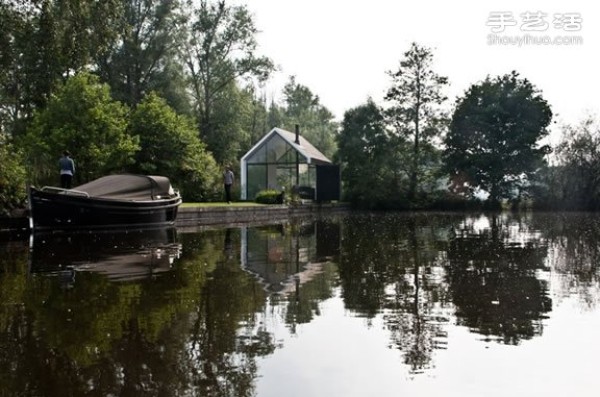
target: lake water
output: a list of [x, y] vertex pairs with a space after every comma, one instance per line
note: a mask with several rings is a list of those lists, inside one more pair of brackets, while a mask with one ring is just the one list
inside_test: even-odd
[[114, 233], [39, 234], [24, 240], [0, 241], [0, 396], [380, 396], [597, 396], [600, 391], [599, 361], [600, 355], [600, 216], [595, 214], [392, 214], [356, 213], [261, 226], [186, 230], [171, 229]]

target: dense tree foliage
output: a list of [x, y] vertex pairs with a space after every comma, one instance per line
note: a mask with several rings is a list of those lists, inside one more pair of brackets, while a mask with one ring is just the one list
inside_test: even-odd
[[530, 189], [537, 208], [548, 209], [591, 210], [600, 210], [600, 123], [591, 115], [576, 125], [563, 125], [562, 139], [555, 149], [552, 164], [541, 171], [533, 181]]
[[127, 133], [128, 113], [127, 107], [111, 98], [108, 86], [100, 83], [97, 77], [86, 73], [82, 73], [69, 79], [56, 93], [45, 108], [35, 114], [24, 142], [28, 154], [27, 158], [32, 182], [43, 184], [56, 184], [57, 160], [65, 149], [71, 151], [76, 163], [75, 181], [80, 184], [107, 174], [126, 170], [133, 162], [135, 152], [139, 149], [138, 140]]
[[7, 141], [7, 137], [0, 134], [0, 164], [3, 164], [0, 168], [0, 216], [8, 215], [12, 209], [21, 207], [26, 195], [26, 170], [22, 163], [22, 155], [15, 147]]
[[283, 118], [278, 125], [272, 126], [281, 126], [290, 131], [294, 131], [296, 124], [300, 126], [302, 135], [324, 154], [330, 158], [334, 155], [336, 148], [335, 141], [338, 125], [334, 120], [334, 115], [324, 106], [320, 102], [319, 96], [314, 94], [309, 88], [301, 84], [297, 83], [295, 77], [291, 75], [283, 90], [283, 97], [285, 105], [282, 111]]
[[[385, 111], [397, 136], [409, 143], [410, 150], [406, 153], [407, 158], [409, 181], [407, 195], [408, 201], [413, 201], [416, 196], [422, 174], [433, 166], [430, 154], [435, 152], [434, 138], [440, 138], [445, 129], [446, 123], [446, 118], [441, 106], [447, 99], [442, 90], [448, 83], [448, 79], [435, 73], [432, 69], [433, 55], [431, 50], [412, 42], [410, 49], [405, 53], [397, 71], [388, 72], [392, 79], [392, 85], [387, 92], [385, 99], [391, 106]], [[402, 146], [397, 149], [402, 151]]]
[[446, 99], [442, 92], [448, 78], [437, 75], [431, 68], [433, 57], [432, 50], [413, 43], [404, 56], [397, 71], [388, 73], [392, 78], [392, 85], [385, 96], [386, 109], [379, 109], [371, 100], [366, 104], [346, 112], [338, 141], [338, 155], [342, 168], [342, 178], [347, 199], [362, 207], [395, 208], [425, 208], [432, 205], [431, 200], [441, 198], [439, 191], [443, 188], [439, 145], [447, 124], [447, 119], [442, 107]]
[[[0, 131], [3, 135], [2, 152], [17, 156], [15, 166], [26, 161], [30, 182], [38, 184], [56, 184], [56, 158], [65, 149], [71, 150], [77, 163], [76, 184], [107, 173], [126, 171], [163, 173], [173, 178], [187, 199], [207, 200], [216, 197], [218, 173], [213, 155], [218, 156], [219, 162], [237, 166], [238, 159], [266, 130], [267, 111], [264, 100], [258, 98], [255, 82], [266, 78], [274, 67], [269, 58], [255, 56], [257, 30], [252, 17], [244, 6], [229, 6], [225, 1], [199, 3], [165, 0], [111, 0], [100, 2], [89, 0], [10, 0], [0, 4], [0, 99]], [[13, 175], [14, 186], [24, 185], [22, 180]], [[154, 95], [141, 104], [151, 90], [167, 102]], [[194, 125], [196, 138], [189, 137], [190, 126]], [[203, 133], [199, 141], [198, 125], [204, 125]], [[144, 151], [138, 151], [138, 139], [143, 145]], [[195, 119], [177, 116], [185, 113]], [[14, 140], [15, 145], [9, 146], [8, 140]]]
[[[444, 90], [449, 80], [433, 72], [433, 50], [413, 42], [403, 56], [397, 69], [388, 72], [392, 83], [382, 99], [384, 111], [370, 101], [347, 112], [342, 127], [317, 94], [291, 76], [281, 92], [267, 98], [265, 83], [275, 69], [271, 59], [258, 53], [256, 24], [247, 7], [222, 0], [7, 0], [0, 2], [0, 129], [3, 156], [19, 157], [3, 173], [15, 172], [11, 189], [19, 189], [24, 163], [31, 183], [56, 183], [56, 158], [66, 147], [74, 153], [78, 168], [76, 183], [107, 173], [125, 171], [166, 173], [177, 183], [187, 199], [211, 199], [217, 192], [217, 165], [229, 164], [237, 169], [240, 157], [274, 126], [292, 131], [299, 124], [301, 134], [328, 157], [341, 162], [346, 198], [362, 206], [382, 208], [428, 208], [447, 199], [458, 200], [480, 190], [488, 192], [493, 203], [528, 191], [538, 203], [555, 208], [600, 208], [595, 178], [597, 130], [591, 123], [569, 128], [557, 152], [555, 165], [546, 168], [543, 159], [549, 148], [538, 143], [547, 135], [552, 113], [548, 103], [531, 83], [514, 72], [473, 84], [456, 103], [447, 137], [448, 119]], [[24, 196], [13, 191], [12, 207]], [[197, 139], [188, 137], [193, 124]], [[138, 152], [138, 140], [144, 149]]]
[[[284, 89], [282, 103], [268, 102], [262, 84], [275, 68], [269, 57], [257, 55], [256, 28], [253, 17], [245, 6], [231, 5], [224, 0], [191, 2], [164, 0], [110, 0], [103, 2], [88, 0], [11, 0], [0, 3], [0, 19], [4, 28], [0, 34], [0, 127], [2, 132], [15, 140], [17, 146], [4, 150], [16, 153], [23, 146], [30, 180], [37, 184], [55, 184], [55, 158], [65, 149], [71, 149], [77, 163], [76, 184], [112, 171], [164, 172], [174, 179], [187, 197], [207, 199], [213, 196], [216, 171], [214, 159], [220, 164], [238, 165], [239, 158], [272, 127], [281, 127], [291, 130], [299, 123], [303, 135], [330, 158], [336, 153], [335, 138], [338, 126], [333, 115], [309, 88], [297, 83], [292, 76]], [[166, 110], [166, 103], [179, 114], [193, 115], [201, 141], [190, 141], [187, 132], [190, 123]], [[159, 154], [147, 147], [158, 141], [163, 147]], [[167, 101], [159, 106], [159, 97], [143, 100], [150, 91]], [[182, 157], [177, 163], [165, 153], [176, 153]], [[185, 153], [181, 151], [182, 141], [190, 146]], [[137, 150], [138, 139], [144, 150]]]
[[190, 24], [188, 30], [189, 37], [185, 46], [184, 55], [191, 83], [191, 90], [194, 97], [201, 138], [205, 141], [219, 163], [227, 161], [227, 152], [236, 152], [237, 140], [231, 140], [227, 130], [227, 126], [222, 124], [215, 114], [215, 106], [231, 92], [231, 85], [241, 79], [255, 79], [259, 81], [265, 80], [274, 68], [272, 61], [266, 57], [256, 55], [257, 43], [255, 37], [258, 31], [246, 6], [228, 6], [225, 1], [210, 2], [202, 0], [190, 16]]
[[383, 113], [371, 99], [366, 104], [350, 110], [345, 113], [341, 130], [337, 138], [338, 151], [336, 159], [342, 168], [342, 178], [346, 198], [357, 205], [364, 207], [376, 207], [389, 206], [391, 202], [398, 198], [393, 164], [394, 160], [394, 151], [392, 143], [392, 139], [386, 130]]
[[96, 54], [104, 49], [114, 36], [112, 21], [119, 12], [117, 0], [96, 1], [92, 0], [13, 0], [0, 3], [0, 87], [0, 128], [13, 134], [22, 133], [35, 110], [43, 108], [54, 91], [66, 78], [89, 66], [92, 59]]
[[185, 116], [178, 115], [168, 106], [164, 100], [154, 94], [149, 94], [139, 105], [132, 114], [129, 128], [130, 134], [139, 138], [140, 149], [137, 153], [132, 170], [139, 173], [157, 175], [168, 175], [173, 185], [180, 189], [183, 199], [187, 201], [202, 201], [215, 198], [220, 191], [220, 181], [219, 174], [215, 161], [206, 150], [204, 143], [198, 138], [193, 121]]
[[487, 77], [483, 82], [472, 85], [458, 101], [450, 126], [450, 130], [445, 140], [446, 148], [445, 154], [446, 164], [451, 177], [464, 179], [470, 190], [483, 189], [489, 193], [491, 202], [497, 202], [500, 198], [510, 198], [523, 182], [529, 179], [541, 166], [544, 156], [549, 150], [548, 145], [539, 145], [539, 141], [548, 134], [547, 128], [553, 116], [549, 105], [538, 90], [526, 79], [521, 79], [516, 71], [512, 73], [494, 78]]
[[[211, 139], [205, 141], [214, 157], [222, 164], [228, 164], [233, 166], [237, 166], [239, 159], [250, 146], [250, 139], [253, 130], [252, 119], [255, 106], [251, 91], [247, 89], [242, 89], [232, 82], [221, 93], [218, 98], [214, 101], [213, 106], [214, 113], [212, 118], [215, 124], [219, 126], [219, 134]], [[261, 130], [260, 137], [267, 131]]]
[[102, 52], [98, 55], [98, 74], [111, 86], [114, 98], [133, 106], [140, 102], [145, 94], [151, 90], [159, 92], [165, 97], [170, 97], [175, 104], [186, 110], [186, 98], [180, 87], [183, 83], [180, 68], [173, 60], [177, 54], [177, 47], [182, 40], [183, 18], [178, 1], [168, 0], [120, 0], [121, 13], [120, 18], [115, 24], [116, 39]]

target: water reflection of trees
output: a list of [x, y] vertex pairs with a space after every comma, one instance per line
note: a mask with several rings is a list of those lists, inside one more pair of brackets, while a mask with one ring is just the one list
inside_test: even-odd
[[569, 296], [576, 296], [579, 300], [583, 307], [594, 308], [600, 304], [600, 245], [598, 241], [600, 234], [600, 219], [597, 215], [588, 213], [564, 213], [562, 214], [533, 214], [531, 221], [533, 227], [542, 231], [549, 247], [549, 263], [555, 276], [554, 280], [556, 293], [560, 299]]
[[542, 320], [551, 309], [552, 303], [548, 293], [548, 283], [537, 276], [537, 270], [547, 270], [546, 261], [548, 246], [538, 231], [531, 227], [530, 222], [518, 218], [492, 215], [488, 217], [469, 217], [456, 228], [455, 235], [448, 248], [446, 270], [448, 283], [456, 309], [456, 315], [459, 323], [467, 326], [474, 331], [509, 344], [517, 344], [523, 339], [528, 339], [542, 333]]
[[[1, 259], [0, 292], [4, 301], [15, 304], [1, 306], [0, 317], [0, 395], [103, 395], [137, 396], [150, 395], [173, 396], [185, 395], [252, 396], [257, 373], [256, 358], [273, 353], [277, 345], [265, 319], [268, 310], [284, 307], [284, 319], [293, 331], [296, 324], [308, 322], [319, 313], [319, 302], [331, 296], [337, 279], [337, 269], [333, 261], [339, 253], [339, 226], [330, 222], [299, 222], [278, 227], [281, 240], [268, 243], [275, 251], [265, 251], [267, 257], [282, 248], [291, 261], [275, 263], [275, 269], [289, 271], [285, 278], [292, 281], [291, 290], [269, 297], [270, 292], [241, 266], [241, 229], [211, 230], [177, 236], [183, 249], [171, 268], [149, 273], [147, 277], [113, 278], [103, 272], [80, 271], [82, 263], [86, 269], [103, 267], [106, 261], [120, 261], [125, 256], [139, 268], [146, 260], [142, 257], [136, 258], [135, 244], [128, 237], [107, 235], [101, 237], [87, 236], [74, 240], [62, 235], [58, 241], [44, 240], [30, 256], [24, 244], [19, 245], [18, 255], [6, 255]], [[144, 240], [142, 256], [150, 251], [149, 240]], [[263, 252], [254, 250], [253, 255], [262, 256]]]
[[[196, 307], [189, 343], [188, 358], [192, 365], [186, 367], [194, 376], [193, 389], [201, 395], [236, 396], [248, 396], [253, 395], [254, 380], [256, 376], [256, 357], [272, 353], [275, 348], [272, 336], [263, 325], [257, 323], [255, 314], [261, 311], [265, 303], [265, 293], [239, 266], [238, 255], [231, 255], [226, 230], [222, 239], [225, 255], [219, 258], [213, 271], [209, 275], [210, 279], [201, 290], [200, 302]], [[239, 231], [234, 239], [239, 242]], [[202, 249], [204, 255], [208, 250]]]
[[[516, 343], [542, 333], [542, 320], [551, 309], [547, 270], [559, 273], [563, 293], [584, 296], [588, 305], [598, 304], [600, 220], [586, 215], [477, 216], [408, 214], [354, 214], [320, 222], [303, 222], [256, 229], [243, 240], [241, 229], [212, 230], [176, 236], [183, 249], [171, 269], [149, 277], [117, 283], [96, 272], [77, 272], [75, 282], [66, 285], [59, 272], [52, 276], [29, 273], [27, 244], [18, 242], [2, 245], [0, 271], [0, 395], [152, 395], [171, 396], [186, 395], [252, 396], [257, 375], [257, 358], [270, 354], [279, 346], [270, 328], [270, 316], [280, 316], [293, 333], [298, 324], [308, 323], [320, 314], [319, 304], [339, 290], [348, 310], [370, 320], [381, 317], [390, 335], [390, 346], [399, 350], [413, 374], [431, 367], [436, 350], [447, 346], [446, 323], [455, 317], [458, 323], [499, 342]], [[251, 274], [241, 266], [242, 242], [246, 240], [246, 254], [250, 254], [265, 271]], [[67, 255], [50, 260], [59, 271]], [[279, 279], [284, 289], [270, 290], [268, 286]], [[78, 249], [83, 253], [90, 251], [83, 246]]]
[[[77, 272], [75, 283], [65, 289], [60, 275], [30, 274], [27, 267], [27, 249], [21, 249], [21, 255], [1, 257], [0, 289], [4, 303], [0, 309], [0, 395], [114, 395], [129, 396], [157, 395], [166, 396], [192, 395], [252, 396], [256, 374], [256, 357], [271, 353], [275, 347], [270, 333], [255, 318], [265, 305], [265, 293], [261, 287], [239, 267], [239, 262], [226, 253], [224, 231], [211, 231], [206, 233], [180, 236], [185, 248], [173, 269], [158, 276], [132, 282], [113, 283], [99, 273]], [[232, 238], [235, 252], [239, 252], [239, 233]]]
[[343, 225], [342, 256], [340, 263], [340, 273], [343, 295], [346, 307], [370, 319], [382, 313], [385, 325], [391, 331], [391, 344], [401, 350], [405, 361], [413, 373], [418, 373], [429, 367], [434, 349], [445, 348], [446, 338], [444, 326], [450, 318], [451, 303], [447, 297], [447, 286], [443, 278], [443, 248], [447, 243], [451, 226], [454, 221], [452, 216], [400, 215], [386, 215], [377, 214], [349, 217]]

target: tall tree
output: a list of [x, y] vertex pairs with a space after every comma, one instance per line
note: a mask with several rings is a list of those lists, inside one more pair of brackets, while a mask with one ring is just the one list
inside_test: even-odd
[[119, 11], [115, 4], [116, 0], [97, 1], [93, 0], [14, 0], [0, 3], [0, 78], [0, 122], [6, 130], [17, 135], [25, 130], [25, 125], [35, 110], [43, 108], [54, 90], [68, 77], [83, 69], [88, 68], [95, 53], [103, 48], [112, 40], [113, 22]]
[[[268, 107], [266, 124], [267, 126], [266, 130], [271, 130], [272, 128], [279, 127], [285, 125], [284, 116], [284, 109], [276, 103], [275, 99], [271, 99]], [[256, 142], [262, 137], [262, 133], [261, 135], [257, 137]]]
[[391, 138], [386, 131], [384, 117], [381, 111], [373, 101], [369, 100], [366, 104], [347, 111], [344, 116], [341, 130], [337, 138], [338, 151], [336, 155], [336, 161], [340, 164], [342, 171], [341, 175], [346, 198], [355, 205], [363, 207], [377, 207], [386, 206], [392, 198], [398, 196], [392, 193], [394, 186], [394, 153], [392, 149]]
[[17, 78], [18, 69], [17, 55], [19, 51], [17, 50], [16, 41], [17, 32], [21, 31], [22, 27], [25, 23], [25, 18], [14, 5], [12, 1], [0, 2], [0, 31], [0, 132], [12, 134], [20, 112]]
[[63, 77], [71, 76], [83, 70], [87, 70], [92, 66], [98, 55], [107, 49], [111, 44], [120, 39], [117, 34], [119, 24], [123, 11], [122, 0], [106, 0], [102, 1], [92, 0], [46, 0], [52, 4], [52, 10], [54, 18], [57, 23], [57, 47], [59, 51], [56, 55], [60, 61]]
[[334, 120], [334, 114], [320, 103], [320, 97], [316, 95], [307, 87], [296, 82], [295, 76], [290, 76], [289, 80], [284, 87], [283, 91], [283, 95], [285, 103], [284, 116], [284, 127], [289, 130], [293, 130], [296, 124], [300, 125], [302, 135], [324, 154], [329, 157], [333, 156], [336, 150], [335, 141], [338, 125]]
[[269, 116], [270, 118], [269, 110], [267, 106], [267, 97], [262, 84], [258, 89], [255, 87], [249, 87], [248, 92], [251, 97], [252, 102], [251, 107], [250, 116], [248, 120], [249, 139], [246, 143], [246, 146], [242, 149], [244, 154], [248, 149], [262, 138], [266, 132], [272, 129], [269, 124]]
[[[230, 92], [231, 86], [241, 79], [256, 79], [260, 81], [266, 79], [275, 67], [269, 58], [256, 55], [257, 43], [254, 36], [258, 33], [251, 15], [245, 6], [228, 6], [224, 0], [213, 3], [205, 0], [201, 0], [193, 12], [189, 29], [189, 38], [185, 52], [186, 63], [191, 80], [193, 94], [196, 104], [200, 135], [211, 151], [226, 138], [222, 136], [224, 129], [215, 119], [215, 107], [221, 96]], [[225, 159], [221, 155], [214, 154], [217, 161], [222, 163]]]
[[185, 108], [185, 101], [181, 103], [181, 97], [185, 95], [182, 90], [171, 86], [183, 84], [182, 73], [178, 64], [172, 60], [176, 58], [176, 49], [182, 39], [183, 18], [178, 0], [118, 0], [123, 11], [118, 24], [115, 29], [118, 39], [114, 41], [110, 47], [100, 54], [97, 60], [100, 75], [111, 87], [115, 98], [133, 106], [137, 105], [149, 90], [154, 90], [166, 97], [165, 93], [170, 93], [174, 103]]
[[419, 185], [420, 168], [424, 166], [427, 159], [422, 153], [432, 148], [433, 138], [440, 137], [444, 130], [446, 118], [440, 106], [447, 100], [446, 96], [442, 93], [444, 86], [448, 84], [448, 79], [435, 73], [432, 69], [433, 54], [431, 49], [412, 43], [410, 49], [406, 52], [397, 71], [388, 73], [392, 79], [392, 84], [384, 99], [390, 103], [387, 114], [398, 136], [402, 137], [411, 142], [412, 146], [410, 156], [408, 200], [414, 199]]
[[471, 191], [482, 189], [488, 192], [490, 201], [496, 205], [499, 199], [508, 197], [523, 180], [531, 177], [541, 164], [544, 156], [551, 149], [546, 145], [539, 145], [539, 141], [549, 133], [547, 129], [552, 117], [551, 108], [538, 90], [526, 79], [519, 78], [519, 74], [514, 72], [494, 78], [487, 77], [483, 82], [472, 85], [462, 98], [458, 99], [446, 139], [445, 162], [451, 177], [466, 176], [466, 181]]
[[2, 44], [0, 48], [0, 80], [1, 84], [0, 103], [4, 129], [14, 135], [19, 135], [24, 129], [25, 121], [30, 118], [34, 110], [43, 106], [60, 76], [59, 55], [57, 37], [57, 25], [50, 1], [16, 1], [0, 4], [0, 15]]
[[[241, 157], [251, 146], [250, 141], [251, 134], [256, 127], [253, 123], [254, 114], [257, 107], [253, 90], [241, 88], [237, 84], [231, 83], [218, 97], [215, 101], [213, 107], [214, 112], [212, 118], [215, 125], [218, 125], [218, 131], [211, 140], [211, 144], [210, 149], [213, 154], [221, 163], [237, 166], [238, 162]], [[262, 130], [261, 137], [267, 131]]]

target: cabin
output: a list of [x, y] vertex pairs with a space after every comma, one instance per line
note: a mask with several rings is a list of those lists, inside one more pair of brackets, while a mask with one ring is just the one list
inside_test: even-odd
[[287, 193], [291, 190], [299, 195], [303, 199], [318, 201], [338, 201], [340, 197], [340, 175], [339, 166], [333, 165], [331, 161], [309, 142], [299, 134], [299, 129], [297, 125], [295, 133], [279, 128], [274, 128], [268, 133], [243, 156], [240, 162], [241, 200], [253, 200], [260, 191], [267, 189], [272, 189]]

